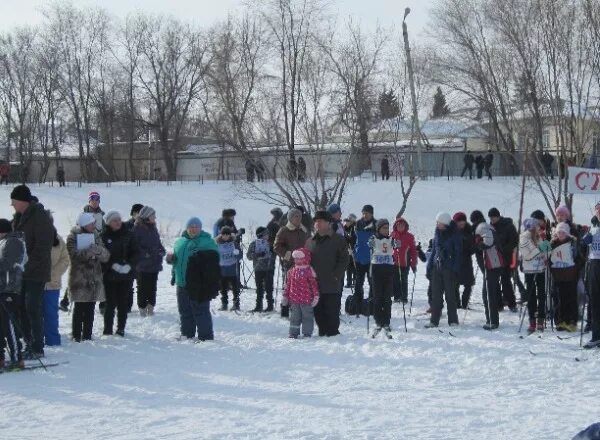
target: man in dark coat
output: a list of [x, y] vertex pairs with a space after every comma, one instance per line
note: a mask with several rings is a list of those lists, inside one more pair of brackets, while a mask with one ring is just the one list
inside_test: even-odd
[[25, 359], [34, 359], [44, 356], [43, 294], [46, 282], [50, 281], [51, 275], [51, 253], [55, 234], [53, 225], [49, 215], [42, 204], [34, 201], [29, 188], [23, 184], [13, 188], [11, 195], [12, 205], [15, 211], [13, 226], [14, 230], [24, 234], [28, 258], [23, 276], [22, 293], [22, 315], [21, 323], [24, 339], [27, 345]]
[[220, 233], [222, 226], [228, 226], [231, 230], [236, 238], [239, 232], [235, 225], [235, 216], [237, 215], [236, 210], [231, 208], [227, 208], [222, 211], [222, 217], [214, 224], [213, 229], [213, 237], [217, 237]]
[[[273, 255], [274, 253], [274, 248], [275, 238], [280, 228], [280, 221], [283, 216], [283, 212], [280, 207], [275, 207], [270, 212], [272, 216], [271, 220], [267, 224], [266, 228], [268, 232], [268, 241], [270, 250]], [[276, 263], [276, 258], [271, 258], [271, 267], [267, 273], [266, 284], [266, 288], [273, 290], [275, 273]]]
[[381, 160], [381, 170], [382, 180], [389, 180], [390, 174], [389, 161], [387, 155]]
[[245, 163], [245, 167], [246, 171], [247, 179], [248, 182], [254, 182], [255, 171], [255, 167], [254, 163], [251, 159], [247, 159]]
[[494, 157], [490, 150], [488, 153], [485, 157], [484, 162], [485, 170], [488, 177], [488, 180], [492, 180], [491, 168], [492, 166]]
[[319, 336], [335, 336], [339, 334], [339, 317], [341, 302], [341, 288], [343, 276], [348, 263], [348, 255], [346, 241], [341, 235], [335, 234], [331, 228], [331, 215], [326, 211], [317, 211], [314, 216], [315, 228], [315, 235], [307, 241], [305, 247], [311, 251], [312, 255], [311, 264], [316, 273], [319, 287], [319, 301], [315, 309], [315, 320], [319, 329]]
[[473, 167], [475, 160], [474, 156], [469, 152], [467, 151], [463, 159], [464, 165], [461, 175], [462, 178], [468, 170], [469, 173], [469, 179], [472, 179], [473, 175]]
[[483, 170], [485, 165], [484, 160], [484, 159], [481, 155], [477, 155], [475, 158], [475, 164], [477, 171], [477, 179], [481, 179], [483, 175]]
[[297, 166], [297, 171], [298, 179], [300, 182], [304, 182], [306, 178], [307, 165], [303, 157], [299, 157], [298, 159]]
[[56, 173], [56, 177], [58, 184], [59, 182], [59, 187], [65, 187], [65, 171], [63, 167], [61, 166], [60, 165], [57, 169]]
[[[458, 232], [461, 236], [462, 240], [462, 246], [461, 269], [458, 278], [456, 293], [458, 308], [466, 309], [469, 303], [473, 285], [475, 284], [472, 260], [472, 256], [475, 252], [474, 232], [471, 226], [467, 221], [466, 213], [461, 212], [454, 213], [453, 220], [457, 226]], [[465, 286], [461, 297], [460, 293], [460, 286]]]
[[499, 298], [500, 309], [503, 309], [504, 302], [512, 312], [517, 312], [515, 294], [512, 283], [512, 270], [516, 269], [516, 262], [514, 260], [513, 255], [519, 243], [519, 236], [516, 228], [511, 218], [506, 218], [501, 216], [498, 208], [491, 208], [488, 213], [490, 223], [496, 231], [497, 245], [502, 255], [504, 264], [501, 275], [501, 286], [502, 298]]

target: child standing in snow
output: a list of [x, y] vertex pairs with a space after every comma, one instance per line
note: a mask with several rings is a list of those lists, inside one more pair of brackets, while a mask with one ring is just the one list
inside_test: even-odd
[[[272, 312], [274, 304], [273, 293], [273, 278], [268, 276], [273, 265], [273, 254], [269, 242], [269, 232], [267, 228], [261, 226], [256, 229], [256, 239], [250, 243], [247, 253], [247, 258], [253, 262], [254, 273], [256, 285], [256, 306], [253, 312]], [[266, 291], [267, 308], [263, 310], [263, 298]]]
[[319, 294], [316, 274], [310, 264], [311, 260], [311, 254], [309, 250], [305, 248], [301, 248], [292, 252], [292, 256], [295, 264], [293, 268], [288, 271], [287, 276], [286, 287], [283, 297], [282, 304], [285, 306], [290, 305], [290, 320], [289, 337], [294, 339], [298, 337], [300, 333], [301, 326], [304, 337], [311, 337], [314, 329], [314, 308], [317, 304], [319, 300]]
[[394, 286], [394, 272], [401, 269], [394, 264], [393, 251], [394, 253], [394, 240], [389, 236], [390, 230], [388, 219], [379, 219], [376, 224], [376, 234], [369, 239], [369, 245], [371, 252], [371, 277], [373, 284], [373, 312], [376, 323], [376, 327], [372, 335], [374, 339], [383, 329], [387, 337], [391, 339], [391, 328], [390, 328], [392, 297]]
[[559, 323], [557, 327], [560, 330], [573, 332], [577, 330], [578, 311], [577, 298], [577, 268], [575, 264], [576, 246], [576, 242], [570, 233], [570, 227], [568, 223], [562, 222], [556, 226], [551, 243], [552, 252], [551, 255], [552, 274], [558, 295], [558, 304], [556, 316]]
[[222, 226], [220, 233], [216, 238], [219, 250], [221, 277], [221, 297], [222, 305], [220, 310], [225, 312], [228, 308], [228, 290], [232, 289], [233, 295], [233, 305], [231, 308], [232, 311], [240, 311], [239, 267], [238, 263], [241, 259], [241, 255], [232, 230], [229, 226]]
[[413, 234], [409, 232], [409, 225], [405, 219], [400, 217], [396, 219], [391, 236], [393, 240], [394, 248], [393, 255], [395, 263], [398, 269], [394, 273], [394, 302], [401, 302], [405, 304], [408, 302], [408, 286], [409, 268], [416, 274], [417, 266], [417, 249], [415, 243], [415, 239]]

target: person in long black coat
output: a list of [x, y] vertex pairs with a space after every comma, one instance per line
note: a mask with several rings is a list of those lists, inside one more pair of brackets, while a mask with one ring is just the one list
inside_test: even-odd
[[[452, 217], [462, 237], [462, 259], [461, 268], [457, 278], [456, 295], [458, 308], [467, 309], [475, 280], [472, 259], [472, 255], [475, 253], [474, 232], [471, 225], [467, 221], [466, 213], [458, 212]], [[461, 299], [460, 290], [460, 286], [464, 287]]]

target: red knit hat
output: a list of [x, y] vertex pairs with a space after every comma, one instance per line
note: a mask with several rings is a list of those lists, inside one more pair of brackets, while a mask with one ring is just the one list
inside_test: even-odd
[[453, 216], [453, 221], [456, 222], [467, 221], [467, 217], [465, 213], [463, 212], [456, 212]]
[[89, 193], [89, 200], [100, 200], [100, 194], [98, 192], [94, 191], [93, 191]]

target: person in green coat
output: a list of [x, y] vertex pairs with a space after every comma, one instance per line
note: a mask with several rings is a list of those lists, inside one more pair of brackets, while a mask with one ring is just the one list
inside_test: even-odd
[[191, 217], [186, 224], [186, 228], [181, 237], [177, 239], [174, 245], [173, 252], [167, 255], [167, 262], [173, 265], [173, 282], [176, 286], [178, 307], [180, 319], [181, 338], [193, 339], [197, 335], [198, 339], [202, 341], [214, 339], [213, 325], [210, 310], [210, 300], [216, 297], [218, 284], [219, 268], [218, 264], [219, 258], [217, 245], [211, 235], [202, 230], [202, 221], [196, 217]]

